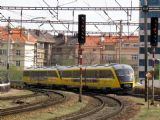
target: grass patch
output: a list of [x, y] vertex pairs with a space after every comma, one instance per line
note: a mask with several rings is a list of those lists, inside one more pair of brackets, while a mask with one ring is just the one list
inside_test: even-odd
[[160, 120], [159, 116], [160, 112], [160, 103], [155, 101], [155, 105], [150, 105], [149, 103], [149, 109], [148, 106], [148, 102], [144, 102], [144, 98], [136, 98], [131, 100], [135, 101], [137, 103], [141, 103], [145, 105], [142, 105], [140, 110], [137, 115], [133, 118], [129, 119], [132, 120]]
[[78, 102], [78, 97], [77, 95], [73, 97], [73, 93], [66, 93], [67, 95], [68, 96], [72, 98], [69, 98], [73, 100], [70, 100], [65, 103], [59, 104], [59, 105], [57, 104], [56, 106], [52, 106], [35, 114], [27, 117], [28, 118], [22, 119], [25, 120], [47, 120], [63, 116], [69, 114], [76, 112], [83, 108], [87, 105], [88, 101], [89, 100], [83, 99], [82, 102]]

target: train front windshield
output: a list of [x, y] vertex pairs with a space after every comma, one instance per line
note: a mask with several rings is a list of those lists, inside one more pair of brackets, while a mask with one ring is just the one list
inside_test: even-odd
[[129, 69], [117, 69], [116, 72], [118, 78], [120, 82], [132, 82], [134, 78], [132, 77], [134, 77], [133, 74], [133, 70]]

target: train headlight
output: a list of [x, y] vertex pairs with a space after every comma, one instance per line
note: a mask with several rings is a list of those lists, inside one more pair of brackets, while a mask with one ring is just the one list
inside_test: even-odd
[[124, 86], [123, 84], [124, 88], [131, 88], [133, 86], [130, 84], [124, 84]]

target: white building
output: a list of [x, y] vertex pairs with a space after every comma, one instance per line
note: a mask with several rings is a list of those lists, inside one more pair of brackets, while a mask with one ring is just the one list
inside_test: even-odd
[[[14, 28], [16, 29], [11, 29], [10, 34], [8, 34], [7, 29], [2, 27], [0, 27], [0, 60], [0, 67], [2, 68], [6, 68], [7, 66], [7, 61], [9, 58], [9, 64], [14, 66], [19, 67], [23, 69], [25, 67], [30, 67], [34, 65], [35, 51], [35, 45], [36, 39], [32, 36], [23, 32], [24, 31], [20, 31], [20, 29]], [[9, 47], [9, 57], [7, 57], [8, 49], [8, 45]], [[9, 41], [9, 45], [8, 43]]]

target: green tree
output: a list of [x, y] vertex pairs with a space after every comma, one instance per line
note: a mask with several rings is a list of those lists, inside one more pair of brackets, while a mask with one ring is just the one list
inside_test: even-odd
[[7, 70], [1, 69], [0, 70], [0, 83], [2, 83], [7, 80]]
[[158, 81], [159, 77], [159, 64], [155, 64], [155, 79], [157, 79]]
[[9, 69], [9, 78], [11, 81], [16, 80], [16, 81], [19, 80], [17, 81], [22, 80], [23, 74], [23, 70], [22, 69], [15, 66], [11, 66]]

